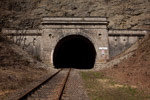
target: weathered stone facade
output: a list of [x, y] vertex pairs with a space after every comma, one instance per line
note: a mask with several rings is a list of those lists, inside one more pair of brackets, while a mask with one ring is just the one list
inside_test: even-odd
[[109, 46], [110, 50], [109, 51], [110, 57], [111, 57], [115, 56], [119, 54], [123, 51], [127, 49], [132, 45], [138, 40], [143, 38], [147, 33], [147, 31], [145, 30], [121, 30], [117, 29], [119, 30], [109, 30], [108, 35], [109, 33]]
[[86, 18], [80, 18], [78, 17], [72, 18], [52, 17], [43, 17], [42, 20], [41, 24], [40, 29], [34, 30], [13, 30], [3, 29], [3, 33], [7, 35], [10, 39], [34, 56], [38, 57], [38, 58], [42, 59], [42, 61], [49, 64], [53, 64], [53, 54], [56, 46], [59, 41], [68, 36], [75, 35], [82, 36], [88, 39], [94, 46], [96, 53], [96, 60], [95, 58], [96, 63], [99, 63], [104, 62], [110, 58], [120, 53], [124, 50], [128, 48], [133, 44], [140, 38], [144, 36], [147, 32], [148, 31], [142, 30], [108, 30], [107, 27], [108, 23], [107, 18], [92, 17]]
[[72, 35], [80, 35], [85, 37], [90, 40], [93, 44], [95, 48], [97, 54], [96, 61], [103, 61], [107, 59], [109, 59], [108, 49], [106, 50], [104, 55], [101, 54], [101, 50], [99, 50], [100, 47], [104, 47], [108, 48], [108, 37], [107, 26], [108, 22], [107, 22], [106, 18], [43, 18], [43, 23], [42, 21], [41, 29], [43, 30], [42, 39], [42, 55], [44, 55], [42, 59], [44, 59], [44, 61], [51, 61], [52, 64], [52, 54], [56, 45], [59, 41], [60, 40], [67, 36]]

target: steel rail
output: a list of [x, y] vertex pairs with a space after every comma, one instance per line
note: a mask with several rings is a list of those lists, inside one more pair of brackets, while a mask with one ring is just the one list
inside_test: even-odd
[[[27, 97], [29, 97], [33, 94], [34, 94], [38, 89], [39, 91], [42, 86], [47, 85], [45, 84], [49, 81], [60, 72], [64, 69], [62, 69], [58, 71], [50, 77], [45, 80], [31, 89], [30, 90], [26, 92], [22, 95], [16, 98], [16, 100], [25, 100], [29, 98]], [[56, 95], [55, 100], [61, 100], [65, 87], [69, 77], [71, 70], [70, 68], [68, 72], [67, 70], [67, 73], [63, 79], [61, 85], [60, 83], [60, 88], [58, 89], [59, 91], [57, 93], [57, 97]]]
[[22, 95], [15, 99], [18, 100], [24, 100], [25, 99], [34, 92], [39, 89], [42, 85], [46, 83], [55, 76], [61, 71], [62, 71], [62, 69], [58, 71], [48, 78], [40, 83], [40, 84], [37, 85]]

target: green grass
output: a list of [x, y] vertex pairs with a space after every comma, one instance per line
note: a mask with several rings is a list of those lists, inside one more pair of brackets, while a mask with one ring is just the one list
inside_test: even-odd
[[[116, 83], [117, 85], [118, 83], [113, 81], [111, 78], [105, 77], [103, 73], [90, 71], [88, 72], [81, 72], [81, 75], [84, 81], [84, 84], [87, 91], [88, 95], [90, 98], [90, 100], [150, 100], [150, 95], [143, 94], [145, 93], [142, 91], [137, 90], [137, 88], [134, 88], [130, 86], [125, 85], [121, 85], [121, 87], [115, 87]], [[108, 81], [101, 82], [101, 81], [99, 82], [98, 80], [106, 80]]]

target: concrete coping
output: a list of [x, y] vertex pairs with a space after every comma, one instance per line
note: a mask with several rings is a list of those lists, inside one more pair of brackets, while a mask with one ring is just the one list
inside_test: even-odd
[[27, 34], [30, 33], [41, 33], [41, 30], [36, 29], [38, 30], [20, 30], [8, 29], [2, 29], [2, 33], [7, 34], [12, 33], [16, 34], [27, 33]]
[[41, 36], [42, 30], [37, 30], [39, 29], [35, 30], [20, 30], [6, 29], [2, 29], [2, 33], [7, 36], [11, 35], [9, 36], [13, 35], [16, 36], [14, 35], [18, 36], [22, 35], [27, 36], [27, 35], [32, 36], [36, 35], [37, 36]]
[[107, 18], [101, 17], [92, 17], [86, 18], [82, 17], [84, 18], [80, 17], [43, 17], [42, 20], [42, 22], [40, 23], [45, 24], [100, 24], [107, 25], [108, 23]]
[[147, 34], [148, 32], [149, 31], [143, 30], [109, 30], [108, 34]]

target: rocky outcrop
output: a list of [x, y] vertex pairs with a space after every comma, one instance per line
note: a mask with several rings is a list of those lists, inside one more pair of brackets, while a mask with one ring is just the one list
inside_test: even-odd
[[150, 17], [150, 1], [148, 0], [135, 0], [137, 1], [129, 0], [1, 0], [0, 3], [0, 13], [1, 11], [0, 20], [0, 27], [5, 27], [26, 28], [38, 28], [40, 22], [40, 18], [44, 16], [81, 16], [85, 17], [86, 16], [97, 16], [108, 17], [109, 22], [110, 20], [109, 28], [133, 29], [134, 28], [147, 28], [148, 25], [149, 27]]

